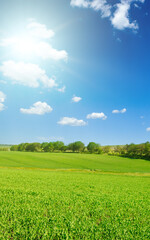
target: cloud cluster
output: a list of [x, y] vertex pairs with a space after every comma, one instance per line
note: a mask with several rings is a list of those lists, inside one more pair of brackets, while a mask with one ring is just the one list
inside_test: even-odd
[[[78, 126], [83, 126], [88, 125], [86, 124], [88, 123], [83, 120], [79, 120], [75, 118], [71, 117], [72, 118], [68, 117], [64, 117], [58, 122], [57, 122], [58, 124], [63, 125]], [[87, 115], [86, 118], [89, 119], [97, 119], [106, 120], [107, 118], [107, 117], [103, 112], [97, 113], [99, 112], [94, 112], [92, 113]], [[127, 111], [126, 108], [124, 108], [120, 110], [113, 110], [112, 113], [125, 113]]]
[[120, 110], [113, 110], [112, 113], [115, 114], [121, 113], [125, 113], [127, 110], [128, 109], [124, 108]]
[[21, 108], [20, 107], [20, 112], [24, 114], [31, 114], [40, 115], [44, 115], [46, 113], [50, 113], [53, 109], [45, 102], [37, 101], [39, 102], [34, 103], [33, 106], [32, 105], [29, 109]]
[[99, 113], [97, 113], [93, 112], [93, 113], [87, 115], [87, 119], [99, 119], [106, 120], [107, 118], [107, 117], [103, 112]]
[[145, 0], [120, 0], [119, 4], [118, 1], [113, 1], [113, 4], [109, 4], [111, 3], [107, 0], [71, 0], [70, 4], [73, 6], [87, 8], [91, 8], [96, 11], [100, 11], [102, 17], [108, 17], [113, 27], [119, 30], [123, 30], [127, 28], [131, 29], [136, 30], [138, 29], [138, 25], [136, 21], [137, 20], [131, 21], [129, 15], [129, 11], [133, 2], [137, 2], [136, 5], [136, 7], [138, 3], [144, 3]]
[[50, 78], [46, 75], [45, 70], [41, 69], [38, 65], [30, 63], [19, 62], [9, 61], [4, 61], [0, 67], [0, 71], [2, 72], [5, 77], [7, 77], [11, 80], [13, 84], [18, 84], [34, 88], [39, 87], [40, 83], [42, 83], [44, 87], [49, 88], [56, 87], [57, 85], [55, 81], [55, 78]]
[[[88, 125], [86, 124], [88, 123], [83, 120], [79, 120], [75, 118], [71, 117], [64, 117], [57, 123], [61, 125], [77, 126], [83, 126]], [[89, 119], [99, 119], [106, 120], [107, 118], [107, 116], [102, 112], [100, 113], [94, 113], [88, 114], [86, 118]]]
[[58, 120], [58, 124], [62, 125], [77, 126], [85, 126], [87, 123], [85, 121], [76, 119], [77, 118], [69, 117], [63, 117], [59, 122]]
[[[37, 101], [39, 102], [34, 103], [31, 107], [27, 109], [23, 108], [20, 108], [20, 112], [24, 114], [28, 114], [43, 115], [46, 113], [50, 113], [53, 109], [45, 102]], [[87, 125], [87, 121], [86, 123], [84, 120], [75, 118], [73, 117], [62, 117], [57, 123], [60, 125], [78, 126], [83, 126]], [[86, 118], [89, 119], [99, 119], [106, 120], [107, 118], [107, 116], [102, 112], [98, 113], [94, 112], [92, 113], [87, 115]], [[126, 109], [124, 107], [123, 109], [119, 111], [120, 110], [113, 110], [112, 113], [125, 113], [126, 111]], [[1, 92], [0, 93], [0, 103], [4, 102], [5, 99], [5, 95]], [[148, 130], [146, 131], [149, 131], [149, 127]]]
[[6, 98], [6, 96], [1, 90], [0, 92], [0, 111], [3, 111], [5, 109], [4, 102]]

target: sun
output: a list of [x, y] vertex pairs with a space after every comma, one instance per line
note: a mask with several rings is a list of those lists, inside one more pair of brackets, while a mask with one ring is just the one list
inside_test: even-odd
[[17, 51], [23, 54], [27, 54], [32, 53], [32, 52], [34, 48], [35, 44], [33, 39], [28, 37], [23, 37], [25, 38], [18, 38], [17, 42], [15, 47]]
[[37, 45], [37, 40], [36, 40], [33, 38], [29, 36], [23, 35], [25, 36], [18, 36], [13, 39], [11, 47], [14, 53], [15, 54], [23, 56], [30, 56], [34, 55], [35, 49], [36, 43]]

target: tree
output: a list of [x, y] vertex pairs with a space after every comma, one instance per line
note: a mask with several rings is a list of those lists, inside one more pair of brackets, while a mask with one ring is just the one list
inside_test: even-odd
[[80, 141], [75, 141], [77, 142], [70, 143], [67, 147], [67, 149], [72, 151], [75, 152], [82, 152], [83, 151], [85, 147], [84, 143]]
[[150, 143], [148, 142], [147, 141], [144, 145], [144, 151], [143, 152], [146, 158], [149, 159], [150, 157]]
[[98, 149], [98, 154], [102, 154], [103, 152], [102, 147], [100, 145]]
[[77, 141], [73, 143], [73, 147], [74, 151], [81, 152], [82, 152], [85, 146], [83, 142], [79, 141]]
[[18, 151], [18, 145], [14, 145], [10, 147], [10, 151]]
[[43, 142], [41, 145], [42, 150], [45, 152], [45, 150], [49, 143], [47, 142]]
[[104, 153], [109, 153], [111, 150], [111, 146], [103, 146], [103, 148], [102, 148]]
[[62, 151], [64, 147], [64, 143], [61, 141], [57, 141], [53, 143], [54, 149], [54, 150], [58, 150]]
[[70, 150], [74, 152], [74, 143], [70, 143], [69, 145], [68, 143], [67, 150]]
[[87, 146], [88, 151], [91, 153], [98, 152], [100, 145], [94, 142], [89, 142], [89, 144]]
[[40, 152], [41, 150], [41, 144], [36, 142], [34, 143], [29, 143], [26, 147], [26, 151], [28, 151], [31, 152], [29, 151], [34, 152]]
[[121, 154], [122, 150], [122, 146], [118, 145], [114, 147], [114, 153]]
[[54, 146], [53, 142], [49, 142], [49, 143], [45, 145], [44, 150], [46, 152], [53, 152], [54, 150]]
[[29, 143], [22, 143], [18, 145], [18, 151], [25, 151], [28, 144]]

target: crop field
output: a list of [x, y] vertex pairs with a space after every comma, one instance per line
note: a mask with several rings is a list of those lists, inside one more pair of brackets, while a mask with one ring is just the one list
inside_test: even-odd
[[137, 159], [133, 159], [125, 158], [114, 156], [94, 154], [87, 154], [65, 153], [41, 153], [21, 152], [0, 152], [0, 167], [17, 167], [28, 168], [35, 169], [33, 168], [52, 169], [82, 169], [97, 170], [113, 172], [123, 172], [127, 173], [129, 172], [150, 173], [150, 161], [148, 161]]
[[150, 239], [150, 203], [149, 199], [150, 193], [150, 163], [149, 161], [124, 158], [112, 156], [91, 154], [37, 153], [9, 152], [0, 152], [0, 239], [143, 239]]

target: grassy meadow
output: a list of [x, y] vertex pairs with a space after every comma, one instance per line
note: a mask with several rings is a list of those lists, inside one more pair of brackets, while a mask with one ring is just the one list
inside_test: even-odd
[[0, 239], [150, 239], [150, 233], [149, 229], [150, 223], [150, 203], [149, 199], [150, 193], [150, 162], [145, 160], [123, 158], [114, 156], [91, 154], [51, 153], [34, 153], [12, 152], [0, 152]]
[[95, 154], [90, 154], [68, 153], [42, 153], [22, 152], [0, 152], [0, 167], [14, 167], [31, 168], [35, 168], [58, 169], [83, 169], [96, 170], [114, 172], [123, 172], [127, 173], [129, 172], [150, 173], [150, 162], [145, 160], [125, 158], [117, 156], [113, 156], [102, 154], [103, 155]]

